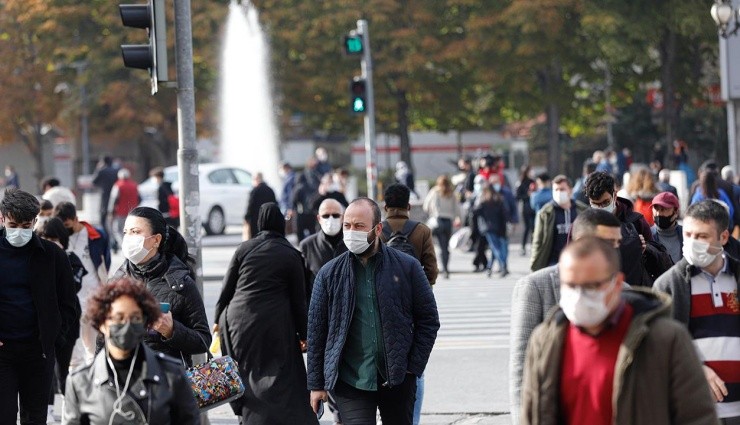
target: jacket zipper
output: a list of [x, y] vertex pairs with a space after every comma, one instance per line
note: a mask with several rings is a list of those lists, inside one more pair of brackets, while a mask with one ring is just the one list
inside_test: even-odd
[[[350, 290], [351, 307], [349, 320], [347, 323], [347, 329], [344, 333], [344, 335], [340, 349], [343, 350], [344, 345], [345, 345], [349, 330], [350, 325], [354, 315], [354, 308], [356, 304], [354, 291], [356, 287], [352, 286]], [[331, 386], [333, 388], [334, 388], [338, 379], [339, 370], [337, 364], [337, 370]], [[352, 281], [354, 284], [354, 273], [352, 270]], [[352, 260], [350, 258], [350, 265]], [[340, 352], [341, 357], [341, 351]]]

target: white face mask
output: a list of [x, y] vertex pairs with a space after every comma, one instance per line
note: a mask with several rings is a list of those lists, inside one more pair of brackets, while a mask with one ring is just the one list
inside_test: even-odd
[[6, 238], [11, 245], [15, 247], [20, 247], [24, 246], [31, 240], [33, 233], [33, 229], [13, 228], [9, 228], [5, 227], [6, 234]]
[[613, 198], [612, 202], [608, 205], [604, 207], [599, 207], [592, 204], [591, 205], [592, 208], [597, 209], [601, 209], [605, 211], [613, 214], [616, 206], [616, 200]]
[[[579, 288], [572, 288], [566, 285], [561, 285], [561, 296], [559, 304], [569, 321], [577, 326], [586, 327], [590, 327], [598, 325], [604, 321], [608, 316], [610, 312], [605, 302], [608, 289], [598, 290], [586, 290]], [[606, 287], [610, 289], [616, 279], [612, 279], [611, 283]]]
[[710, 243], [704, 242], [691, 238], [685, 238], [683, 243], [682, 252], [683, 255], [691, 265], [701, 268], [705, 267], [711, 264], [722, 251], [722, 249], [717, 253], [713, 254], [709, 253]]
[[145, 237], [140, 235], [124, 235], [121, 246], [124, 257], [134, 264], [138, 264], [149, 254], [150, 250], [144, 247]]
[[344, 231], [343, 240], [349, 251], [357, 255], [364, 253], [370, 246], [372, 242], [368, 242], [369, 232], [346, 230], [348, 231]]
[[558, 190], [554, 190], [553, 193], [553, 199], [557, 204], [562, 205], [567, 204], [570, 199], [570, 194], [566, 191]]
[[324, 233], [330, 236], [334, 236], [338, 234], [342, 227], [341, 218], [336, 218], [330, 217], [325, 219], [324, 218], [320, 219], [321, 228]]

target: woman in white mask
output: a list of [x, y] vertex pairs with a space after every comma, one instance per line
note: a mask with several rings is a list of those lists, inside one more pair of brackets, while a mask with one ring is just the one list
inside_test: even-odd
[[128, 276], [141, 280], [162, 305], [164, 314], [153, 323], [144, 340], [150, 348], [181, 360], [188, 366], [192, 365], [191, 355], [203, 353], [208, 349], [211, 341], [203, 300], [195, 284], [195, 275], [193, 269], [189, 266], [190, 260], [185, 239], [173, 228], [168, 226], [161, 212], [150, 207], [137, 207], [130, 212], [125, 220], [122, 244], [122, 252], [126, 260], [113, 277], [113, 281]]

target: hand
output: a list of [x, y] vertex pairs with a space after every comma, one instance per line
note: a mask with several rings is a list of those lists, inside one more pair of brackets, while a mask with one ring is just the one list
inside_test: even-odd
[[292, 209], [288, 209], [285, 214], [285, 218], [286, 220], [290, 220], [293, 216], [294, 215], [294, 211]]
[[321, 401], [328, 402], [328, 395], [327, 391], [319, 390], [320, 391], [312, 390], [310, 394], [310, 403], [313, 410], [314, 414], [318, 414], [319, 405]]
[[461, 219], [458, 217], [457, 216], [454, 220], [453, 226], [456, 228], [460, 227], [461, 223]]
[[174, 325], [171, 311], [167, 313], [162, 314], [158, 320], [152, 325], [152, 329], [158, 332], [166, 339], [171, 338], [174, 330]]
[[643, 254], [646, 249], [646, 242], [644, 237], [642, 234], [638, 234], [639, 237], [641, 242], [641, 243], [642, 250]]
[[723, 402], [724, 397], [728, 395], [728, 392], [724, 382], [717, 375], [714, 370], [709, 367], [705, 365], [703, 367], [705, 375], [711, 391], [713, 395], [717, 402]]
[[220, 328], [218, 324], [214, 324], [212, 330], [213, 333], [218, 333]]
[[307, 341], [305, 340], [300, 340], [299, 343], [300, 349], [302, 353], [306, 353], [307, 351]]

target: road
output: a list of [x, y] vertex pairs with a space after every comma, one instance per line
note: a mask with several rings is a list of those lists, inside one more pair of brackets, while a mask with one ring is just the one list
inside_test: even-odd
[[[426, 382], [422, 425], [510, 424], [508, 397], [508, 360], [510, 301], [514, 282], [528, 271], [528, 257], [521, 257], [518, 249], [510, 248], [509, 267], [511, 274], [505, 278], [487, 278], [484, 273], [472, 273], [472, 254], [456, 251], [451, 254], [450, 279], [440, 278], [434, 288], [440, 316], [441, 328], [425, 374]], [[221, 281], [232, 255], [240, 241], [239, 229], [233, 228], [230, 235], [203, 237], [204, 300], [210, 323], [212, 323], [215, 304], [220, 293]], [[237, 420], [227, 405], [208, 412], [212, 425], [237, 425]], [[117, 268], [122, 262], [121, 255], [114, 255], [113, 268]], [[331, 424], [328, 412], [320, 423], [323, 425]], [[60, 402], [55, 411], [60, 415]]]

